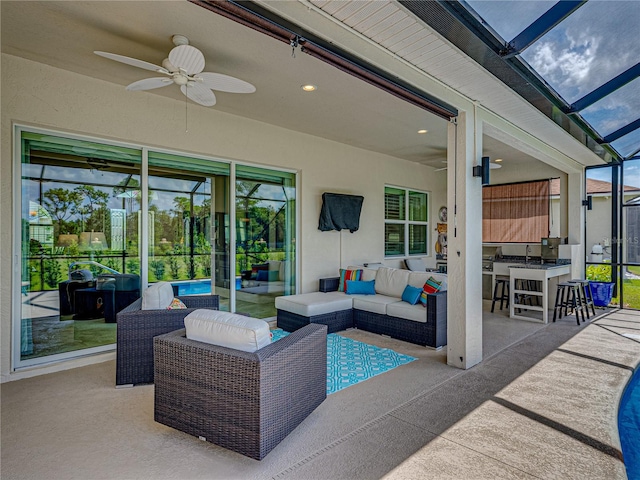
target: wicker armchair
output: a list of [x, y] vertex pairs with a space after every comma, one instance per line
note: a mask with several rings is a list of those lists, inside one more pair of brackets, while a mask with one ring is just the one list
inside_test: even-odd
[[153, 337], [179, 329], [184, 327], [184, 317], [195, 309], [210, 309], [219, 310], [219, 295], [202, 295], [200, 296], [187, 296], [177, 297], [189, 308], [173, 310], [141, 310], [142, 299], [139, 299], [121, 311], [117, 313], [116, 382], [117, 386], [153, 383], [154, 378], [153, 355]]
[[326, 399], [326, 346], [327, 326], [317, 324], [310, 324], [252, 353], [222, 347], [187, 339], [183, 330], [159, 336], [154, 339], [155, 355], [155, 421], [260, 461]]

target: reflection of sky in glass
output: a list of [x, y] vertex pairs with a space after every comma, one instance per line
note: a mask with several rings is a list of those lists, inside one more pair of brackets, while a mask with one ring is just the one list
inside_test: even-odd
[[44, 178], [53, 181], [65, 181], [78, 184], [89, 184], [98, 183], [103, 184], [116, 185], [126, 180], [129, 175], [121, 173], [106, 171], [73, 168], [52, 166], [46, 165], [44, 172]]
[[161, 177], [149, 177], [149, 189], [155, 189], [168, 190], [178, 192], [183, 192], [187, 194], [193, 190], [199, 182], [188, 180], [171, 178]]
[[[189, 198], [192, 191], [198, 184], [198, 182], [187, 180], [162, 177], [149, 177], [149, 190], [153, 192], [153, 200], [152, 204], [160, 210], [168, 211], [175, 208], [174, 198], [179, 197]], [[206, 179], [206, 181], [200, 184], [197, 190], [200, 194], [204, 193], [209, 194], [211, 189], [210, 186], [210, 179]], [[198, 201], [196, 197], [201, 198], [201, 195], [194, 195], [194, 204], [199, 205]], [[168, 190], [171, 192], [159, 192], [155, 190]]]
[[262, 184], [252, 196], [257, 198], [270, 199], [282, 201], [286, 201], [284, 190], [282, 186], [278, 185]]
[[557, 2], [554, 0], [527, 0], [523, 1], [509, 0], [504, 1], [498, 0], [494, 1], [478, 0], [467, 0], [467, 3], [506, 41], [511, 41], [523, 30]]

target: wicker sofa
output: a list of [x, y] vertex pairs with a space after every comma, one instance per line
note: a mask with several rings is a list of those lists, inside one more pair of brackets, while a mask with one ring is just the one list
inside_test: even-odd
[[326, 398], [327, 326], [314, 324], [306, 326], [287, 336], [252, 353], [187, 339], [184, 329], [154, 338], [155, 354], [155, 421], [258, 460], [262, 459], [307, 417]]
[[219, 295], [202, 295], [200, 296], [187, 296], [177, 297], [189, 308], [176, 310], [158, 309], [142, 310], [142, 299], [137, 300], [117, 314], [116, 377], [116, 385], [118, 386], [153, 383], [154, 379], [153, 350], [153, 337], [179, 329], [184, 328], [184, 317], [196, 309], [210, 309], [219, 310]]
[[[446, 275], [434, 272], [414, 272], [384, 267], [374, 270], [361, 267], [348, 267], [348, 269], [363, 269], [362, 280], [375, 280], [375, 295], [350, 295], [338, 291], [339, 277], [320, 280], [320, 292], [316, 292], [276, 298], [277, 318], [277, 325], [284, 330], [293, 331], [308, 323], [319, 323], [327, 325], [329, 333], [351, 328], [356, 328], [392, 337], [401, 340], [437, 349], [447, 344], [447, 306]], [[442, 290], [428, 295], [426, 307], [401, 301], [402, 291], [407, 284], [420, 288], [430, 276], [444, 281]]]

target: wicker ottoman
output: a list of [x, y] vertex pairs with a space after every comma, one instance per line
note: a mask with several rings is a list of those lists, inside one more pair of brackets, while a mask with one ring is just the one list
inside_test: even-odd
[[328, 326], [328, 334], [354, 327], [353, 321], [352, 298], [340, 292], [313, 292], [299, 295], [276, 297], [275, 304], [277, 311], [277, 326], [283, 330], [291, 332], [311, 323], [323, 324]]

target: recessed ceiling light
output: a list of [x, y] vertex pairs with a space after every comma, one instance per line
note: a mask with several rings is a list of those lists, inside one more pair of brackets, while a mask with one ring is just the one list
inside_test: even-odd
[[429, 131], [425, 129], [421, 129], [420, 131], [419, 129], [417, 133], [422, 134], [424, 134], [428, 132]]
[[309, 84], [301, 86], [302, 90], [306, 92], [311, 92], [316, 90], [318, 88], [314, 85]]
[[497, 159], [495, 159], [494, 162], [499, 163], [503, 161], [503, 159], [499, 158]]

